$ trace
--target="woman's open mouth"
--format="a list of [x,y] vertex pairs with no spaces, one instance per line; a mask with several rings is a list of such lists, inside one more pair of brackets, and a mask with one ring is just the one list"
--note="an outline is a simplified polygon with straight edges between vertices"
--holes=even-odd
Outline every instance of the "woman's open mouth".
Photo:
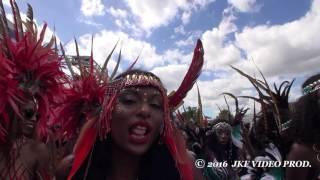
[[130,126],[129,131],[129,140],[131,143],[138,144],[143,144],[147,143],[150,138],[151,127],[150,126],[147,122],[143,121],[137,121]]

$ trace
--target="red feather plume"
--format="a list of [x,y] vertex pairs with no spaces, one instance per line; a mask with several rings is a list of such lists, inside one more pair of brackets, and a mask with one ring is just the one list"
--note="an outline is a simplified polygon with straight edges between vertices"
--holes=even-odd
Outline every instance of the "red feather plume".
[[204,60],[203,59],[204,52],[201,40],[198,40],[197,43],[196,48],[195,46],[193,58],[190,66],[181,84],[174,94],[170,96],[169,97],[169,105],[171,108],[175,108],[180,104],[187,94],[188,92],[193,86],[196,80],[199,76],[200,75]]
[[11,59],[14,63],[15,67],[14,76],[18,79],[20,88],[27,94],[34,96],[38,100],[39,106],[39,119],[37,127],[37,133],[41,138],[46,136],[48,115],[50,114],[49,109],[63,96],[63,85],[65,82],[65,75],[62,70],[62,60],[52,48],[42,45],[46,26],[45,24],[41,32],[39,40],[35,40],[34,36],[35,35],[27,32],[21,41],[13,41],[9,39],[7,40],[8,48],[11,53]]
[[0,110],[0,144],[4,143],[6,140],[8,132],[8,129],[10,125],[10,118],[8,112],[8,107],[12,107],[11,108],[15,113],[20,115],[17,104],[22,100],[22,93],[18,88],[18,82],[14,79],[13,78],[13,63],[11,62],[1,54],[0,55]]
[[58,117],[59,122],[57,123],[61,124],[62,129],[62,134],[64,134],[64,138],[70,138],[78,135],[76,130],[79,130],[86,120],[86,118],[89,118],[98,116],[102,105],[105,94],[106,88],[106,84],[97,82],[98,78],[92,75],[87,76],[70,82],[70,88],[66,92],[66,97],[63,103],[63,107],[62,107]]

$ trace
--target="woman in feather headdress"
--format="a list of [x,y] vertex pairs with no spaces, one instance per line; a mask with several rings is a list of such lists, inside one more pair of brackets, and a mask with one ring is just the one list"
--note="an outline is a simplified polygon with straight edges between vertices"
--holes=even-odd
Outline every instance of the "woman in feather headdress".
[[50,109],[59,99],[62,94],[64,74],[61,69],[61,59],[52,47],[54,38],[47,44],[43,43],[46,26],[45,24],[38,39],[37,28],[33,21],[33,15],[31,6],[28,7],[28,18],[25,22],[21,20],[19,10],[14,0],[10,1],[14,18],[13,29],[9,28],[2,2],[0,1],[1,19],[0,71],[0,148],[0,179],[6,180],[13,179],[17,180],[40,179],[50,179],[50,155],[46,145],[40,140],[46,140],[48,134],[47,127],[47,120],[51,115]]
[[[177,91],[172,95],[168,96],[166,90],[157,76],[150,72],[138,70],[132,70],[132,65],[128,70],[114,78],[113,75],[105,77],[106,73],[104,68],[100,70],[94,68],[92,54],[90,59],[88,71],[79,66],[80,72],[86,72],[75,81],[79,90],[70,94],[72,96],[77,96],[80,98],[73,98],[66,101],[59,117],[63,117],[62,127],[64,134],[77,134],[78,138],[73,149],[73,158],[69,161],[73,165],[67,178],[60,175],[60,179],[90,179],[94,180],[105,179],[149,180],[164,179],[176,179],[189,180],[194,179],[193,172],[193,165],[187,154],[183,138],[171,123],[171,113],[180,103],[192,86],[199,75],[203,62],[203,50],[201,41],[198,41],[194,54],[193,60],[187,73],[183,81]],[[81,129],[78,133],[74,130],[81,125]]]
[[214,166],[210,168],[206,168],[204,173],[207,179],[213,180],[218,179],[237,179],[237,172],[231,166],[235,160],[241,160],[240,154],[240,150],[234,144],[232,140],[232,127],[228,121],[222,120],[216,120],[215,124],[213,125],[212,130],[208,132],[207,140],[205,148],[206,160],[209,162],[221,163],[221,166]]

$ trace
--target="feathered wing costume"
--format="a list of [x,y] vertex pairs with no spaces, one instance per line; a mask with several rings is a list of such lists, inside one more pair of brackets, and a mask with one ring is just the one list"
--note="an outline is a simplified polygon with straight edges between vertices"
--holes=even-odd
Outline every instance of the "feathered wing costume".
[[[201,71],[203,63],[203,49],[201,41],[198,40],[190,67],[183,81],[177,91],[172,95],[168,97],[165,89],[158,78],[147,74],[131,74],[119,79],[113,79],[113,75],[109,77],[106,75],[105,64],[100,72],[93,69],[93,58],[90,59],[91,69],[88,76],[96,80],[88,81],[88,83],[98,83],[99,94],[97,96],[96,106],[87,114],[86,121],[81,130],[77,141],[74,147],[74,154],[75,156],[72,168],[68,178],[70,180],[75,174],[88,156],[97,138],[105,138],[111,129],[110,124],[112,111],[116,101],[119,91],[123,88],[134,86],[152,86],[160,90],[164,100],[164,130],[161,139],[166,146],[167,146],[170,153],[176,163],[176,166],[180,174],[182,180],[189,180],[193,179],[192,170],[192,166],[189,162],[186,152],[182,137],[178,135],[177,131],[171,123],[170,112],[177,107],[190,89],[191,89],[194,83],[198,77]],[[71,116],[70,116],[74,121],[79,121]],[[79,79],[84,83],[86,79]],[[95,92],[86,92],[90,94]],[[94,99],[92,95],[90,99]],[[90,106],[82,106],[86,108]],[[133,68],[131,65],[129,69]]]
[[[5,11],[1,0],[0,3],[0,9],[1,13],[0,22],[0,36],[1,40],[0,49],[0,88],[1,92],[0,97],[0,145],[10,145],[17,135],[12,133],[18,133],[11,130],[14,117],[18,121],[24,121],[23,114],[20,109],[27,102],[31,100],[36,103],[38,116],[36,127],[36,135],[35,140],[45,140],[48,136],[47,119],[51,117],[50,109],[62,96],[63,92],[64,74],[62,70],[62,62],[60,57],[52,47],[54,43],[54,37],[46,44],[43,42],[47,25],[45,23],[39,35],[37,27],[33,21],[33,12],[31,6],[28,4],[27,21],[21,19],[18,7],[14,0],[10,0],[14,20],[13,24],[7,20]],[[18,172],[13,172],[14,176],[3,175],[7,177],[20,179],[21,178]],[[9,23],[11,23],[13,28],[9,28]],[[9,160],[14,162],[14,159]]]

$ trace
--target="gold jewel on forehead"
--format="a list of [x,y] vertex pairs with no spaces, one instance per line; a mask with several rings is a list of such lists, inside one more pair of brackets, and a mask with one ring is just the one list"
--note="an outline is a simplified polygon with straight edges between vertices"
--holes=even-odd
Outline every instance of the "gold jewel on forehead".
[[141,75],[141,81],[144,81],[145,79],[145,75]]
[[124,82],[124,85],[127,86],[135,85],[143,83],[148,84],[152,84],[156,85],[160,87],[162,87],[162,85],[159,79],[151,75],[147,74],[143,74],[133,73],[135,74],[126,75],[123,82]]

